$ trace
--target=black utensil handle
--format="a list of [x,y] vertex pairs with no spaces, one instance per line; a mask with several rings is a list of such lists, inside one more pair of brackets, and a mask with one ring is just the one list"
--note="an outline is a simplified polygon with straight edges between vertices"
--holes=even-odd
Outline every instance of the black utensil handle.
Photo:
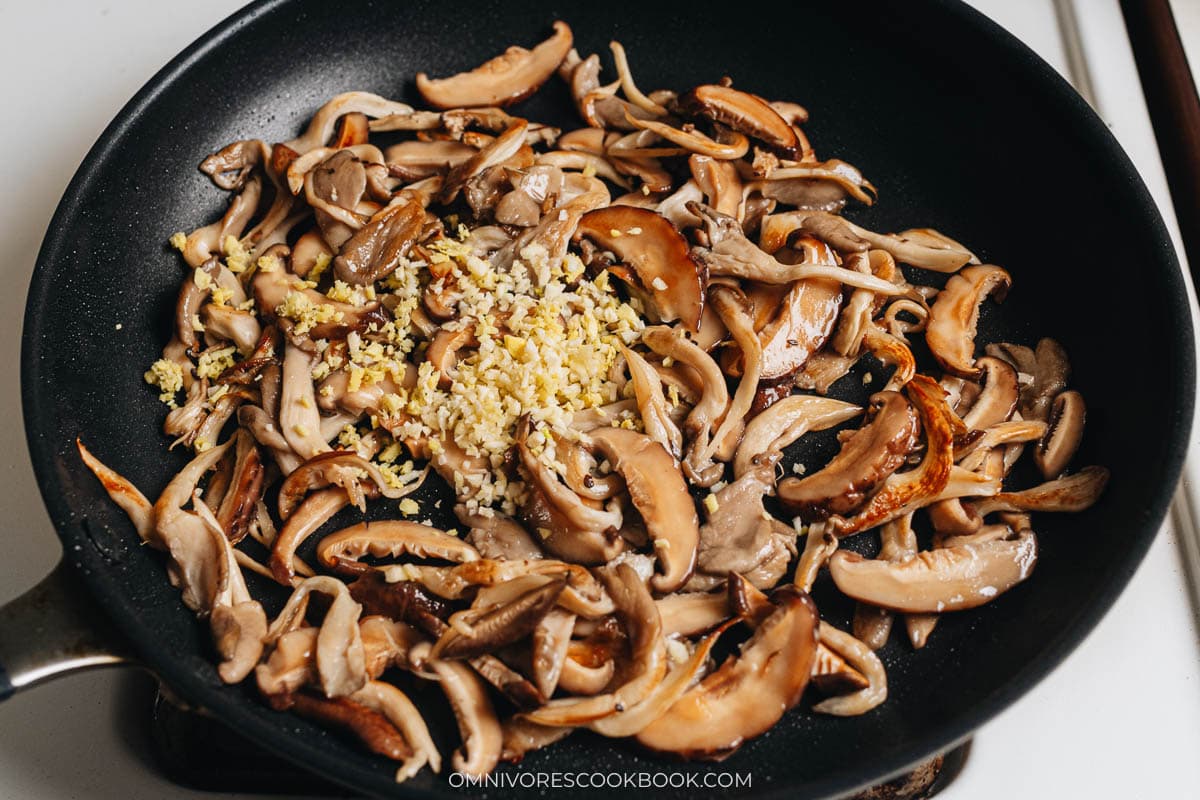
[[39,585],[0,608],[0,702],[16,692],[50,679],[90,668],[136,663],[120,634],[95,606],[95,602],[79,584],[79,578],[63,560]]
[[1121,6],[1168,183],[1193,281],[1200,284],[1200,100],[1168,0],[1121,0]]

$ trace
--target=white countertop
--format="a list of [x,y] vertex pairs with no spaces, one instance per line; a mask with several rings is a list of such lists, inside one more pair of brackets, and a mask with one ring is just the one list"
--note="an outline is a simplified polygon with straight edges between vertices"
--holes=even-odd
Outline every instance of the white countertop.
[[[1169,523],[1118,603],[1081,647],[1037,688],[979,732],[962,777],[940,797],[946,800],[1007,800],[1011,798],[1175,798],[1200,794],[1200,643],[1175,534]],[[0,29],[9,34],[0,53],[0,68],[9,78],[0,89],[8,123],[0,129],[0,278],[11,290],[0,295],[0,358],[16,368],[26,287],[40,241],[60,195],[91,144],[125,101],[164,63],[206,29],[240,6],[239,0],[208,0],[198,3],[115,0],[102,5],[82,0],[0,4]],[[138,738],[145,711],[129,701],[136,683],[129,673],[106,670],[62,680],[0,703],[0,800],[201,798],[213,796],[179,789],[148,768]],[[1137,165],[1175,233],[1169,197],[1116,0],[1075,0],[1099,108]],[[0,451],[8,454],[1,471],[0,504],[9,519],[3,537],[10,556],[0,561],[0,603],[34,585],[56,563],[60,549],[39,498],[26,452],[16,380],[0,385]],[[971,3],[1011,30],[1061,70],[1065,60],[1052,0],[975,0]],[[1177,0],[1179,22],[1195,66],[1200,58],[1200,3]]]

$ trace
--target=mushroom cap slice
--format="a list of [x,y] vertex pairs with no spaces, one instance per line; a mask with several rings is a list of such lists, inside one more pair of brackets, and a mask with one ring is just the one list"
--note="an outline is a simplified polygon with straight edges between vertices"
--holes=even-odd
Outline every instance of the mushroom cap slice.
[[1025,579],[1032,571],[1037,559],[1037,544],[1034,532],[1026,530],[1014,539],[996,539],[921,552],[906,561],[896,562],[866,559],[852,551],[841,550],[832,556],[829,563],[830,573],[840,591],[863,602],[906,613],[936,613],[973,608],[985,604]]
[[485,612],[470,622],[471,634],[465,634],[450,626],[433,647],[431,656],[437,658],[463,659],[481,655],[517,641],[531,634],[543,617],[553,609],[566,584],[565,578],[560,578],[528,590],[510,602]]
[[969,266],[952,277],[938,295],[931,308],[926,334],[926,342],[939,364],[947,371],[966,378],[978,378],[982,371],[974,362],[975,335],[980,305],[991,294],[1001,301],[1011,283],[1010,275],[1002,268],[990,265]]
[[794,129],[781,115],[764,100],[754,95],[726,86],[709,84],[696,87],[680,99],[680,107],[694,114],[719,122],[764,144],[773,152],[786,158],[798,158],[799,139]]
[[695,568],[699,542],[699,523],[693,501],[677,463],[661,445],[643,434],[623,428],[600,428],[590,433],[589,437],[611,462],[614,470],[624,477],[633,504],[641,514],[656,551],[661,571],[651,581],[653,588],[663,593],[675,591],[686,582]]
[[573,38],[571,29],[564,21],[554,21],[554,34],[531,50],[514,46],[470,71],[440,79],[431,79],[424,71],[416,75],[416,87],[424,99],[437,109],[451,109],[459,107],[506,106],[516,103],[532,95],[558,68],[571,49]]
[[612,251],[620,261],[632,267],[643,287],[652,297],[659,315],[663,321],[681,320],[689,330],[698,331],[703,307],[706,276],[702,267],[693,257],[687,241],[671,222],[656,212],[646,209],[623,205],[603,207],[589,212],[580,219],[574,239],[588,238],[602,249]]
[[925,375],[917,375],[904,387],[908,397],[919,413],[927,450],[921,462],[915,469],[892,474],[861,510],[849,518],[833,517],[830,521],[832,531],[838,536],[845,536],[892,520],[926,505],[939,497],[950,481],[953,464],[953,437],[962,424],[946,402],[944,389],[937,383]]
[[373,569],[359,560],[368,555],[378,558],[407,554],[421,558],[437,558],[461,563],[480,559],[479,553],[464,541],[430,526],[402,520],[381,520],[373,522],[364,522],[342,529],[323,538],[318,548],[318,558],[324,566],[345,572],[362,573]]
[[790,477],[780,482],[778,489],[779,499],[810,517],[819,517],[830,513],[847,514],[861,506],[868,496],[902,464],[915,442],[918,428],[917,419],[909,403],[901,393],[886,391],[874,394],[870,400],[874,412],[872,420],[856,430],[844,441],[842,449],[824,469],[802,479]]
[[1082,394],[1073,390],[1060,393],[1054,400],[1050,411],[1047,432],[1034,450],[1034,460],[1044,478],[1048,480],[1059,477],[1065,470],[1080,444],[1086,416],[1086,409]]
[[745,741],[768,730],[799,700],[809,680],[816,656],[818,615],[814,604],[807,594],[789,586],[774,594],[773,601],[778,607],[758,627],[753,637],[744,644],[738,657],[729,659],[717,670],[687,692],[662,715],[638,734],[637,741],[651,750],[676,753],[688,758],[719,759],[729,755]]

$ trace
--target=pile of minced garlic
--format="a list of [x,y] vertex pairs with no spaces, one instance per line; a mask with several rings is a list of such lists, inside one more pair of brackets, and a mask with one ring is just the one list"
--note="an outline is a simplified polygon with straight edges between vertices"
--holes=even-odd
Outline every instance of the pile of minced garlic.
[[[535,425],[528,445],[547,465],[561,473],[565,469],[555,456],[555,435],[572,441],[579,436],[571,424],[572,414],[622,399],[621,385],[610,378],[622,348],[638,340],[645,324],[636,306],[619,298],[605,271],[589,279],[579,256],[568,252],[560,268],[551,269],[544,246],[527,245],[508,269],[500,270],[472,252],[471,232],[460,224],[456,233],[424,247],[429,260],[403,259],[394,273],[374,286],[354,287],[334,280],[325,293],[330,299],[360,307],[379,298],[390,311],[393,320],[348,336],[345,349],[317,340],[319,356],[312,377],[319,384],[334,372],[345,371],[349,392],[389,379],[399,386],[408,362],[418,366],[417,386],[383,395],[379,414],[344,429],[338,444],[352,449],[366,431],[383,428],[394,437],[375,459],[391,482],[406,483],[418,475],[410,461],[399,462],[400,440],[429,438],[436,454],[439,440],[455,442],[469,457],[487,459],[493,468],[487,473],[457,475],[455,492],[471,511],[499,510],[512,515],[523,498],[523,485],[506,477],[503,468],[519,419],[528,413]],[[431,266],[458,290],[457,317],[441,326],[447,330],[472,329],[478,345],[457,362],[450,387],[439,388],[439,373],[425,357],[426,343],[413,336],[412,317],[431,278]],[[300,334],[320,322],[318,309],[299,292],[293,292],[273,313],[293,321]],[[144,379],[162,390],[161,398],[172,406],[182,385],[176,362],[162,360],[151,366]],[[247,270],[244,251],[231,240],[223,248],[227,263],[235,260],[238,273]],[[633,410],[613,422],[640,429],[640,418]],[[322,263],[309,274],[308,286],[316,289],[327,264]],[[260,259],[251,269],[283,268]],[[233,363],[231,353],[220,350],[221,364]],[[206,372],[212,370],[213,357],[202,356]]]

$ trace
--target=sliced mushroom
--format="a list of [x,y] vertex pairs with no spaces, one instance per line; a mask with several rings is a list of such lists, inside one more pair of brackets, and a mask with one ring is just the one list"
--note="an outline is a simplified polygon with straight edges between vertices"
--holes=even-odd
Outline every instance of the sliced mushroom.
[[839,536],[848,535],[889,521],[936,500],[949,483],[953,465],[953,440],[957,418],[946,403],[944,390],[928,376],[917,375],[906,386],[906,394],[918,411],[925,436],[925,454],[918,466],[911,470],[892,474],[859,512],[849,518],[832,517],[831,524],[833,531]]
[[468,635],[451,626],[436,642],[430,655],[435,658],[458,659],[469,658],[491,652],[524,638],[533,632],[537,625],[555,605],[566,584],[565,578],[560,578],[531,589],[511,601],[472,618]]
[[[488,174],[488,170],[506,163],[519,155],[523,148],[528,149],[524,142],[525,135],[528,129],[528,122],[522,119],[515,119],[512,125],[493,140],[482,146],[477,153],[459,165],[452,167],[446,176],[435,198],[440,203],[449,204],[456,198],[461,190],[474,178]],[[495,174],[498,182],[506,179],[503,173],[498,169]]]
[[850,664],[853,669],[866,678],[868,685],[848,695],[832,697],[813,706],[813,711],[839,716],[849,716],[860,715],[883,703],[887,696],[887,684],[886,673],[880,660],[869,647],[852,636],[822,621],[819,628],[819,636],[821,644]]
[[400,520],[379,520],[357,524],[325,536],[320,542],[317,553],[319,561],[326,567],[345,573],[363,573],[372,568],[360,561],[365,556],[380,558],[410,555],[419,558],[434,558],[461,563],[480,559],[479,553],[464,541],[427,525]]
[[838,549],[839,545],[838,539],[833,533],[828,531],[826,522],[820,521],[807,526],[805,545],[796,568],[793,581],[795,585],[805,592],[811,591],[820,570]]
[[1002,492],[974,503],[974,509],[981,517],[997,511],[1019,512],[1024,511],[1079,512],[1091,507],[1100,497],[1109,479],[1109,470],[1098,466],[1088,466],[1076,473],[1064,476],[1032,488],[1016,492]]
[[531,96],[558,68],[571,49],[573,38],[570,27],[564,22],[555,20],[553,35],[531,50],[516,46],[510,47],[502,54],[485,62],[471,71],[440,79],[431,79],[423,72],[417,73],[416,85],[423,98],[435,108],[444,109],[481,106],[506,106],[514,104]]
[[693,178],[704,194],[706,203],[718,212],[737,219],[741,219],[743,189],[741,180],[732,162],[714,159],[707,156],[691,155],[688,162]]
[[76,442],[77,448],[84,463],[96,476],[113,502],[126,513],[142,541],[160,549],[164,546],[155,536],[154,506],[131,482],[104,464],[89,451],[77,436]]
[[384,716],[402,735],[413,754],[404,759],[395,776],[396,783],[400,783],[415,775],[427,764],[436,773],[441,771],[441,757],[419,710],[403,692],[391,684],[372,680],[349,698]]
[[866,205],[873,205],[876,198],[876,189],[856,167],[838,159],[831,159],[825,162],[773,168],[768,171],[766,178],[746,185],[746,192],[760,191],[764,197],[801,209],[828,212],[840,210],[851,197]]
[[642,287],[653,299],[659,318],[665,321],[679,319],[692,331],[698,330],[704,297],[705,275],[690,254],[687,242],[671,222],[657,212],[630,206],[610,206],[589,212],[580,219],[574,237],[576,241],[586,237],[603,249],[613,252],[618,260],[634,269]]
[[340,254],[332,261],[337,277],[353,285],[369,285],[390,275],[422,231],[425,220],[424,208],[413,202],[400,202],[382,212],[350,237],[342,247]]
[[309,495],[287,520],[275,540],[270,557],[270,567],[277,581],[289,587],[296,572],[296,553],[300,546],[327,521],[351,502],[347,493],[341,486],[323,490]]
[[983,379],[983,388],[976,400],[972,403],[970,409],[963,417],[963,421],[968,431],[984,430],[1011,418],[1019,399],[1019,385],[1017,372],[1007,363],[1000,359],[990,356],[986,356],[977,360],[976,365]]
[[1045,435],[1039,442],[1034,451],[1034,461],[1044,478],[1050,480],[1059,477],[1066,469],[1081,443],[1086,413],[1085,404],[1082,395],[1075,391],[1065,391],[1055,397],[1050,411],[1049,422]]
[[722,85],[709,84],[696,87],[680,99],[680,106],[692,113],[726,125],[763,143],[773,152],[785,158],[797,158],[799,143],[795,130],[779,113],[763,100],[757,96]]
[[926,341],[932,353],[943,369],[966,378],[977,378],[983,371],[975,365],[974,353],[975,333],[981,304],[990,295],[1001,301],[1011,283],[1010,275],[1001,268],[988,265],[969,266],[952,277],[941,291],[932,306],[926,332]]
[[347,696],[361,688],[367,681],[365,654],[358,622],[363,609],[351,596],[345,583],[328,576],[313,576],[299,584],[267,631],[266,640],[271,645],[289,631],[295,630],[303,622],[311,593],[318,592],[333,598],[321,624],[316,643],[315,663],[321,689],[325,696],[331,698]]
[[842,423],[862,413],[862,408],[842,401],[807,395],[793,395],[778,401],[752,419],[747,425],[733,461],[735,479],[739,478],[756,465],[777,462],[782,455],[782,450],[808,432],[827,429]]
[[413,755],[413,751],[400,733],[384,715],[346,697],[325,698],[302,692],[293,694],[268,697],[271,706],[277,710],[290,710],[299,715],[336,728],[344,729],[359,739],[368,750],[394,761],[406,761]]
[[467,775],[480,776],[489,774],[498,762],[502,744],[502,735],[499,722],[483,682],[470,667],[462,663],[431,658],[429,644],[421,643],[413,648],[409,656],[419,668],[432,671],[446,696],[457,721],[463,745],[452,754],[451,763],[456,771]]
[[901,466],[916,441],[918,420],[910,404],[901,394],[894,392],[880,392],[870,398],[871,420],[845,439],[841,451],[823,469],[802,479],[789,477],[780,482],[777,492],[781,500],[807,517],[820,517],[831,513],[845,515],[858,509],[876,489]]
[[825,279],[837,281],[844,285],[871,290],[883,296],[903,295],[907,289],[883,278],[830,264],[805,261],[793,264],[783,263],[747,239],[735,220],[732,225],[718,217],[715,211],[692,203],[689,210],[708,219],[711,226],[716,219],[725,234],[709,248],[697,248],[694,252],[711,275],[720,275],[778,284],[789,284],[806,279]]
[[713,358],[675,329],[664,326],[651,326],[643,331],[642,340],[650,349],[663,356],[672,358],[692,368],[699,374],[704,388],[700,399],[693,407],[684,422],[683,431],[689,442],[683,462],[684,471],[693,485],[710,486],[719,480],[723,470],[721,466],[713,463],[710,448],[710,435],[729,408],[729,396],[725,379]]
[[764,509],[763,498],[774,486],[774,464],[764,464],[742,476],[712,496],[708,518],[700,530],[697,569],[707,575],[723,577],[730,573],[737,573],[755,587],[765,590],[777,584],[796,553],[795,542],[796,530],[773,517]]
[[552,700],[540,708],[526,713],[525,718],[538,724],[577,726],[619,713],[643,701],[661,682],[666,672],[666,647],[659,614],[646,586],[629,565],[621,563],[614,569],[601,569],[601,579],[613,599],[617,615],[628,636],[632,661],[626,681],[610,692],[586,698],[569,698]]
[[559,679],[566,659],[576,618],[574,614],[561,609],[552,609],[537,622],[531,637],[531,654],[532,674],[538,690],[547,698],[551,697],[558,685]]
[[652,365],[636,352],[622,347],[622,353],[626,359],[644,427],[647,435],[660,444],[677,460],[682,454],[682,434],[671,418],[667,400],[663,392],[662,381]]
[[818,614],[808,595],[785,586],[772,597],[778,608],[759,625],[752,638],[744,644],[738,657],[729,659],[723,666],[690,689],[662,715],[637,735],[638,742],[652,750],[677,753],[689,758],[719,759],[727,756],[747,740],[769,729],[798,701],[808,683],[816,655]]
[[344,450],[331,450],[311,457],[289,474],[280,487],[278,501],[280,517],[285,520],[289,518],[299,503],[311,490],[337,484],[345,489],[352,503],[364,511],[366,494],[361,484],[362,481],[371,481],[371,493],[382,495],[391,499],[400,499],[417,490],[423,481],[424,474],[418,479],[404,485],[393,485],[382,472],[379,466],[355,452]]
[[830,574],[840,591],[863,602],[907,613],[938,613],[972,608],[985,604],[1022,581],[1030,575],[1037,560],[1037,542],[1031,530],[1011,539],[999,539],[977,544],[967,544],[921,552],[907,561],[893,562],[866,559],[851,551],[839,551],[830,560]]
[[713,139],[694,129],[677,128],[664,122],[641,118],[633,114],[627,106],[623,111],[624,121],[632,127],[651,132],[693,153],[723,160],[735,160],[745,156],[749,149],[749,139],[742,134],[734,131],[727,131],[725,136]]
[[1022,415],[1028,418],[1043,420],[1048,418],[1053,400],[1064,390],[1070,374],[1070,365],[1066,353],[1061,344],[1052,339],[1044,338],[1038,342],[1034,355],[1033,380],[1022,392],[1020,407]]
[[734,621],[729,621],[696,643],[688,659],[672,669],[647,697],[640,702],[624,710],[620,714],[608,716],[587,724],[588,728],[606,737],[617,738],[636,735],[668,711],[703,674],[707,666],[709,655],[718,638]]
[[799,231],[817,236],[843,252],[861,252],[871,248],[885,250],[900,262],[925,269],[947,273],[956,272],[967,264],[978,264],[979,260],[969,251],[946,236],[935,241],[927,235],[910,231],[899,234],[879,234],[860,227],[842,217],[822,211],[803,210],[771,215],[763,220],[761,238],[762,248],[768,252],[773,252],[783,246],[792,233]]
[[661,445],[643,434],[621,428],[600,428],[588,434],[592,442],[607,456],[613,467],[625,480],[632,503],[643,519],[655,550],[660,569],[651,582],[655,590],[664,593],[675,591],[686,582],[695,567],[699,542],[699,522],[686,484],[673,458]]
[[491,516],[469,513],[463,506],[456,506],[455,512],[461,522],[471,528],[463,539],[475,548],[481,557],[491,559],[514,560],[542,558],[543,553],[539,544],[523,527],[513,520],[496,513]]
[[690,637],[711,630],[731,616],[728,600],[725,592],[676,592],[659,598],[655,602],[662,619],[664,635],[668,637],[675,636]]

